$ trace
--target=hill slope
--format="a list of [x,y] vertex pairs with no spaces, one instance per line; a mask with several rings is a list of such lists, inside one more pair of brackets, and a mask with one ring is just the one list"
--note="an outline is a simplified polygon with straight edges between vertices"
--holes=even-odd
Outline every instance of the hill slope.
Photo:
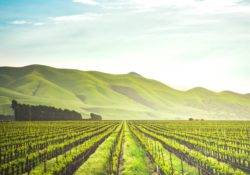
[[84,114],[91,112],[95,112],[103,114],[106,119],[182,119],[190,117],[210,119],[250,119],[250,101],[249,94],[243,95],[228,91],[217,93],[208,90],[204,88],[195,88],[188,91],[179,91],[169,87],[157,81],[145,78],[138,74],[133,72],[126,74],[116,75],[93,71],[83,71],[67,69],[60,69],[39,65],[32,65],[18,68],[10,67],[0,67],[0,113],[10,113],[9,104],[13,98],[23,103],[52,105],[57,107],[74,109]]

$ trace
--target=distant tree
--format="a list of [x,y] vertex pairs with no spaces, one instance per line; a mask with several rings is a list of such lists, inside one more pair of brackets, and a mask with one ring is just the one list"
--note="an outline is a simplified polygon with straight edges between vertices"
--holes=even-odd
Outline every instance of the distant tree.
[[16,100],[12,100],[12,102],[11,106],[13,110],[15,110],[18,104]]
[[41,105],[37,106],[24,104],[19,104],[17,101],[13,100],[12,103],[12,107],[14,111],[16,120],[82,120],[81,114],[75,111],[73,111],[66,109],[58,109],[53,107]]
[[189,121],[193,121],[194,119],[193,118],[189,118]]
[[102,116],[94,113],[90,113],[91,120],[102,120]]
[[6,115],[0,114],[0,121],[9,121],[14,120],[14,116],[10,115]]
[[12,108],[14,112],[14,115],[16,118],[17,114],[17,108],[18,104],[16,100],[12,100],[11,107]]

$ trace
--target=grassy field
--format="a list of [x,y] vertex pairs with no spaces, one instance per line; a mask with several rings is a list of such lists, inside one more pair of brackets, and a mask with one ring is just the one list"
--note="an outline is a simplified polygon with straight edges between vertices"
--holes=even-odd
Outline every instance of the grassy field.
[[125,126],[125,139],[124,146],[123,165],[123,169],[121,170],[121,174],[128,175],[148,175],[152,174],[152,168],[153,168],[148,159],[145,151],[135,140],[132,135],[129,129],[128,128],[127,123]]
[[37,65],[28,66],[19,68],[7,67],[0,67],[0,114],[7,114],[11,113],[10,106],[11,100],[14,99],[22,103],[35,104],[40,104],[71,109],[81,112],[85,118],[91,112],[102,113],[105,119],[149,119],[153,120],[162,119],[186,119],[190,117],[196,117],[201,116],[205,119],[249,119],[250,109],[250,100],[249,95],[244,95],[226,91],[218,93],[202,88],[196,88],[186,91],[180,91],[172,88],[158,81],[152,80],[135,73],[122,74],[116,75],[93,71],[83,71],[68,69],[57,69],[52,67]]
[[0,122],[0,175],[25,174],[31,174],[38,175],[43,174],[50,175],[54,174],[58,175],[63,174],[90,175],[147,175],[151,174],[182,175],[219,175],[250,175],[250,170],[249,166],[250,160],[250,141],[249,136],[250,122],[230,121],[125,121],[111,121],[92,121],[38,122]]
[[97,150],[93,153],[83,165],[81,165],[75,173],[75,175],[89,174],[104,175],[109,171],[109,167],[107,163],[109,160],[111,155],[109,154],[111,153],[110,151],[117,136],[118,132],[121,128],[123,126],[120,126],[120,127],[116,129],[108,139],[106,139],[104,143],[99,146]]

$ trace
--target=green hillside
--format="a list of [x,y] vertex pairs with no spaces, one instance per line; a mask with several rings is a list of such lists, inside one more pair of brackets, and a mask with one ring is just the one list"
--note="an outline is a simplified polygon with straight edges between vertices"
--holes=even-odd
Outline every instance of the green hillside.
[[83,116],[87,116],[89,112],[102,113],[105,119],[186,119],[190,117],[209,119],[250,119],[250,101],[249,94],[244,95],[228,91],[217,93],[208,90],[204,88],[196,88],[186,91],[179,91],[169,87],[160,82],[146,78],[136,73],[132,72],[128,74],[124,74],[116,75],[93,71],[83,71],[67,69],[59,69],[46,66],[36,65],[32,65],[18,68],[10,67],[0,67],[0,113],[8,114],[12,111],[9,107],[12,99],[15,99],[22,103],[52,105],[56,107],[73,109],[81,112]]

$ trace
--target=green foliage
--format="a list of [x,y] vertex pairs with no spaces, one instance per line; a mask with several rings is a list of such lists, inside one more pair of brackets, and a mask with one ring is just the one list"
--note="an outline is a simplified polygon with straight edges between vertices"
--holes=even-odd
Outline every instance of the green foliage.
[[115,132],[112,133],[108,139],[106,139],[104,143],[99,146],[95,153],[90,156],[87,161],[82,164],[75,173],[75,175],[91,174],[92,175],[103,175],[107,174],[108,170],[110,154],[109,154],[113,144],[117,136],[118,132],[121,128],[122,127],[118,127]]
[[137,131],[131,126],[131,129],[140,142],[148,153],[150,154],[154,161],[165,174],[170,175],[179,175],[183,173],[183,174],[188,175],[197,175],[199,174],[197,169],[196,168],[189,165],[176,156],[172,153],[166,150],[165,149],[161,143],[152,139]]
[[195,122],[195,121],[187,126],[187,121],[179,122],[177,122],[131,122],[133,130],[137,134],[139,138],[145,136],[157,141],[164,145],[173,152],[184,155],[196,165],[203,168],[207,171],[211,171],[215,174],[225,174],[229,175],[240,174],[242,175],[247,174],[250,160],[248,155],[249,151],[248,147],[249,143],[248,135],[249,123],[239,122],[207,122],[205,126]]
[[143,175],[156,173],[157,169],[163,172],[167,175],[186,175],[209,174],[232,175],[245,175],[249,174],[249,166],[250,162],[249,153],[250,149],[249,130],[250,122],[244,121],[130,121],[126,122],[116,121],[74,121],[46,122],[0,122],[0,174],[32,174],[36,175],[45,174],[69,174],[68,171],[78,174],[88,174],[99,175],[104,174]]
[[142,147],[140,147],[138,143],[134,140],[131,134],[127,125],[125,125],[125,141],[123,159],[124,159],[123,166],[122,174],[125,175],[145,175],[150,174],[150,170],[148,166],[147,161],[146,154]]
[[11,100],[14,99],[22,103],[29,103],[27,104],[54,106],[58,108],[65,108],[75,110],[86,115],[91,112],[103,114],[104,119],[117,119],[117,115],[121,119],[186,119],[191,118],[230,119],[249,119],[250,107],[250,102],[249,95],[243,95],[231,92],[216,93],[202,88],[195,88],[185,92],[173,89],[157,81],[145,78],[135,73],[115,75],[92,71],[83,71],[63,69],[58,69],[46,66],[36,65],[33,65],[20,68],[0,67],[0,112],[6,114],[10,113],[10,108]]
[[[50,162],[46,159],[50,159],[52,163],[61,161],[62,165],[58,165],[61,171],[63,166],[71,161],[84,151],[88,150],[95,143],[112,132],[119,122],[101,122],[103,123],[86,121],[84,122],[20,122],[2,123],[3,127],[0,127],[0,146],[1,150],[0,165],[0,173],[12,167],[16,167],[21,171],[22,167],[30,167],[35,174],[38,174],[44,171],[44,163],[49,171]],[[51,174],[55,171],[53,166],[51,164]],[[21,173],[29,171],[29,169],[24,168]],[[64,155],[64,157],[58,158],[59,155]],[[34,166],[40,167],[34,169]],[[50,158],[57,157],[54,159]]]

